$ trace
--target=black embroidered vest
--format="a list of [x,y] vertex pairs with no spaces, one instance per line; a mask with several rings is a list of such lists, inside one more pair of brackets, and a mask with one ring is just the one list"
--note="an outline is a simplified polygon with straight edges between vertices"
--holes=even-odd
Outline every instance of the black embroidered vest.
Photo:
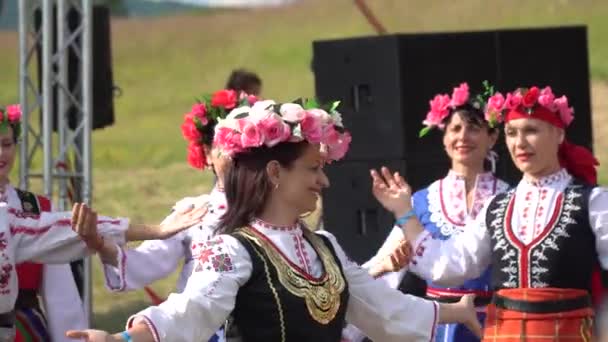
[[330,242],[326,237],[304,230],[304,236],[316,251],[323,264],[324,272],[322,277],[315,279],[306,274],[295,265],[291,264],[267,238],[253,229],[246,227],[233,234],[246,248],[251,258],[253,266],[252,274],[248,282],[239,289],[233,314],[235,323],[239,330],[244,342],[267,341],[283,341],[296,342],[301,341],[340,342],[349,295],[348,288],[341,265]]
[[489,205],[486,217],[486,225],[491,238],[492,256],[492,272],[491,283],[494,290],[506,288],[539,288],[552,287],[590,290],[592,272],[598,261],[595,244],[595,237],[590,227],[588,203],[590,193],[593,188],[574,179],[558,197],[554,213],[548,224],[540,235],[528,244],[522,244],[513,232],[518,227],[511,227],[511,219],[514,214],[515,190],[497,195]]

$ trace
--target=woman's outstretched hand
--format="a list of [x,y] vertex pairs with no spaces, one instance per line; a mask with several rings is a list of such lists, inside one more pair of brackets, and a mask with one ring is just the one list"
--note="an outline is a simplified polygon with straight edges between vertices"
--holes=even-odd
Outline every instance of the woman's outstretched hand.
[[391,173],[391,171],[386,167],[382,167],[380,171],[373,169],[370,172],[372,179],[372,192],[376,198],[384,208],[392,212],[396,217],[400,217],[412,209],[411,200],[411,188],[399,174],[398,172]]

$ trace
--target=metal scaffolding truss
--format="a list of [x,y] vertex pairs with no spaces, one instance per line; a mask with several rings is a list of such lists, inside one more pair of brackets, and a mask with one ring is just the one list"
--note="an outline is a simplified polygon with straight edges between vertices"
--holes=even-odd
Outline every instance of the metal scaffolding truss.
[[[19,34],[20,68],[19,88],[23,127],[20,148],[19,187],[28,189],[32,178],[42,178],[44,195],[52,199],[57,209],[62,210],[70,209],[71,201],[90,203],[92,198],[92,158],[91,141],[93,108],[92,79],[92,0],[19,0]],[[90,259],[85,262],[83,294],[87,319],[91,316],[91,274]],[[81,19],[76,27],[68,27],[68,16],[69,11],[77,11]],[[70,62],[79,66],[75,82],[68,81]],[[75,120],[70,123],[68,118],[70,112]],[[35,56],[41,58],[39,68]],[[54,135],[54,116],[57,135]],[[38,156],[42,152],[42,166]]]

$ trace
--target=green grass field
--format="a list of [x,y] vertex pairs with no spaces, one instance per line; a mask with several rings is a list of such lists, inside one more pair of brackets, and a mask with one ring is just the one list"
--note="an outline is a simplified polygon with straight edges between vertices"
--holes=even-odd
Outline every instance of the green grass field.
[[[178,130],[183,116],[199,93],[220,88],[231,69],[240,66],[251,68],[260,74],[264,81],[264,95],[281,100],[314,95],[313,75],[310,69],[312,40],[347,37],[375,34],[350,0],[303,0],[288,8],[210,12],[198,11],[190,15],[127,20],[119,19],[112,22],[114,75],[115,83],[123,89],[123,96],[115,100],[117,122],[114,126],[94,133],[94,206],[105,214],[129,216],[136,221],[158,222],[176,199],[206,191],[210,185],[210,176],[189,169],[185,163],[185,145]],[[480,1],[476,0],[442,1],[400,0],[368,0],[369,4],[390,32],[416,32],[473,30],[494,28],[588,24],[594,107],[594,129],[598,138],[608,132],[607,112],[608,46],[605,42],[608,35],[608,2],[600,0],[539,0],[535,1],[513,0]],[[103,289],[101,273],[96,268],[95,293],[96,326],[114,330],[120,329],[126,316],[148,303],[142,292],[111,296]],[[13,32],[0,32],[0,104],[17,101],[18,83],[17,35]],[[608,161],[608,143],[595,139],[600,161]],[[162,294],[168,293],[175,282],[173,278],[156,283],[154,287]],[[607,179],[602,166],[602,181]]]

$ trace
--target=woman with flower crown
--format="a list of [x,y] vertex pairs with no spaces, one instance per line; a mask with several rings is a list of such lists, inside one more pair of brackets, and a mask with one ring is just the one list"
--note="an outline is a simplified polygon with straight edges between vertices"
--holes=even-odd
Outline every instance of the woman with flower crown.
[[410,204],[410,188],[401,177],[384,168],[381,173],[372,170],[373,190],[380,202],[397,216],[407,239],[413,242],[415,252],[408,268],[423,277],[446,286],[458,285],[481,274],[492,263],[491,286],[495,293],[487,311],[483,340],[492,341],[593,341],[593,309],[590,297],[594,267],[599,264],[604,269],[608,268],[608,191],[596,186],[596,169],[597,161],[586,148],[569,143],[565,137],[565,130],[573,119],[573,110],[569,105],[566,96],[556,97],[550,87],[518,89],[504,96],[498,92],[489,99],[485,114],[494,122],[505,122],[506,145],[517,168],[523,172],[523,177],[515,189],[492,197],[481,210],[476,220],[465,228],[462,234],[445,241],[434,239],[415,216]]
[[[430,233],[433,239],[447,240],[461,233],[468,222],[473,221],[488,198],[508,189],[507,183],[495,177],[493,173],[484,169],[484,162],[488,159],[493,159],[493,148],[498,135],[497,128],[490,125],[484,116],[483,105],[492,92],[487,83],[485,93],[478,96],[470,96],[468,83],[463,83],[453,89],[451,98],[448,94],[438,94],[430,102],[430,109],[424,121],[425,126],[420,135],[425,135],[431,128],[438,127],[443,133],[443,142],[444,148],[451,162],[451,167],[447,175],[413,194],[412,203],[416,216],[426,231]],[[488,303],[492,294],[489,282],[490,272],[488,268],[478,277],[458,286],[447,287],[428,282],[426,290],[426,297],[440,301],[453,302],[465,294],[475,294],[479,304]],[[402,230],[395,226],[375,257],[363,266],[369,268],[372,275],[378,276],[384,272],[387,264],[377,262],[379,258],[391,252],[404,238]],[[434,341],[454,341],[463,342],[480,340],[461,324],[445,324],[439,326]],[[393,288],[398,288],[408,268],[404,268],[399,271],[382,275],[381,279]],[[344,332],[344,337],[351,341],[360,341],[364,338],[350,325]],[[483,306],[479,308],[478,316],[481,323],[484,319]]]
[[[171,274],[182,260],[184,261],[176,287],[176,292],[182,292],[191,273],[201,246],[211,238],[219,220],[226,210],[223,179],[230,160],[225,156],[220,155],[218,150],[212,148],[215,124],[240,103],[251,105],[257,101],[255,96],[226,89],[205,96],[185,115],[182,130],[183,137],[189,142],[188,151],[188,161],[191,166],[200,170],[210,169],[216,176],[215,186],[209,194],[184,198],[177,202],[167,220],[194,206],[202,206],[206,208],[206,213],[200,222],[168,239],[146,241],[134,249],[118,249],[107,255],[99,254],[106,263],[104,268],[107,287],[113,291],[123,291],[140,289]],[[224,341],[223,333],[219,332],[211,341]],[[163,301],[156,299],[155,305]]]
[[[45,197],[15,188],[10,184],[9,175],[14,163],[17,142],[21,128],[21,112],[18,104],[0,108],[0,205],[2,228],[0,234],[0,341],[62,341],[66,339],[65,330],[70,328],[85,327],[83,308],[69,264],[46,265],[30,262],[25,262],[14,265],[15,262],[32,260],[45,262],[70,261],[84,255],[86,251],[85,244],[78,244],[78,236],[69,230],[70,221],[64,213],[48,213],[52,211],[50,200]],[[169,236],[172,232],[141,226],[127,228],[127,221],[102,219],[100,229],[112,238],[104,242],[96,241],[98,235],[94,234],[87,238],[97,250],[112,248],[112,240],[120,241]]]
[[225,180],[228,210],[221,220],[218,234],[204,245],[184,291],[180,294],[173,294],[159,306],[147,308],[129,319],[126,331],[112,335],[102,331],[92,330],[68,332],[68,336],[93,342],[122,341],[190,341],[210,337],[231,312],[240,329],[243,341],[340,341],[341,330],[346,318],[378,341],[427,341],[432,338],[437,323],[466,322],[478,333],[480,328],[470,296],[454,304],[440,304],[400,293],[376,281],[347,257],[333,236],[326,232],[312,232],[305,228],[299,218],[302,213],[312,210],[321,191],[329,182],[323,171],[324,162],[343,158],[350,142],[350,134],[344,130],[335,103],[324,110],[312,101],[302,106],[296,103],[278,104],[268,100],[235,109],[217,125],[214,143],[223,153],[232,157],[232,163]]

